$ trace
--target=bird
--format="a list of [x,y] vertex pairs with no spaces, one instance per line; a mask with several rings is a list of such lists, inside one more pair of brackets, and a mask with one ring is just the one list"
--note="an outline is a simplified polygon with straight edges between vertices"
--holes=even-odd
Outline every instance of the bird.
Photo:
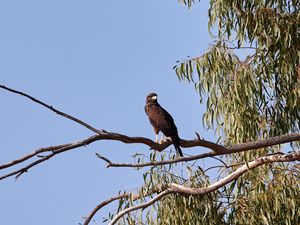
[[183,158],[183,154],[180,147],[180,139],[179,137],[177,128],[171,115],[162,107],[160,105],[158,102],[157,95],[156,93],[151,93],[147,95],[146,100],[145,111],[148,117],[150,122],[154,129],[156,136],[155,142],[159,141],[158,140],[158,134],[160,131],[167,137],[171,139],[177,153]]

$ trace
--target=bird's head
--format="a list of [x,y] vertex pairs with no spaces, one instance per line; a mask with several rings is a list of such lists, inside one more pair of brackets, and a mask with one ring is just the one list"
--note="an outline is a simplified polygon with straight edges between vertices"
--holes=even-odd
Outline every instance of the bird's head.
[[146,103],[153,102],[157,102],[157,94],[155,93],[151,93],[147,95],[146,99]]

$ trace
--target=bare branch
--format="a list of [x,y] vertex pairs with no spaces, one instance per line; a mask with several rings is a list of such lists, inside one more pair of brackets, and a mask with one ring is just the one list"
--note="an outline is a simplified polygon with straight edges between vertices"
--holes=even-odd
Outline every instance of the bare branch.
[[143,209],[153,204],[157,201],[164,197],[165,196],[171,193],[172,193],[172,191],[168,189],[166,189],[147,202],[142,204],[127,208],[119,212],[112,220],[109,224],[110,225],[114,225],[120,218],[126,214],[127,214],[132,211],[138,210],[139,209]]
[[[112,162],[107,164],[107,167],[131,167],[138,168],[150,166],[154,166],[163,165],[181,162],[185,162],[192,161],[209,157],[224,155],[241,152],[251,150],[256,150],[256,149],[278,145],[295,141],[300,141],[300,133],[291,133],[293,134],[288,134],[274,137],[258,141],[239,144],[234,145],[230,147],[226,147],[216,144],[217,146],[221,146],[222,148],[221,152],[216,152],[214,147],[203,146],[203,141],[208,142],[204,140],[181,140],[185,147],[191,147],[198,146],[207,147],[214,150],[210,152],[192,156],[178,158],[169,160],[149,162],[134,164],[136,163],[114,163]],[[165,143],[160,144],[163,146]],[[218,147],[219,151],[221,149]]]
[[[136,167],[155,166],[175,163],[180,162],[184,162],[191,161],[203,158],[234,153],[266,147],[285,143],[300,140],[300,133],[292,133],[294,134],[289,134],[275,137],[259,141],[240,144],[235,145],[231,147],[226,147],[204,140],[181,140],[181,146],[186,148],[191,147],[200,146],[209,148],[213,150],[219,149],[217,151],[213,151],[193,156],[177,158],[171,160],[151,162],[137,164],[127,163],[108,163],[106,167]],[[99,140],[113,140],[120,141],[124,143],[141,143],[147,145],[156,150],[161,151],[168,147],[171,143],[170,141],[164,142],[160,144],[153,141],[147,138],[141,137],[131,137],[121,134],[110,132],[106,132],[95,135],[81,141],[75,143],[39,149],[32,153],[24,156],[18,159],[6,164],[0,165],[0,170],[6,168],[13,166],[21,162],[23,162],[44,151],[51,151],[50,148],[59,148],[53,152],[55,153],[46,156],[20,169],[0,177],[0,180],[4,179],[11,176],[18,174],[22,174],[34,166],[51,158],[55,155],[65,151],[77,148]]]
[[[67,151],[73,149],[80,147],[85,146],[97,140],[98,140],[98,135],[95,135],[81,141],[75,142],[71,144],[64,147],[62,147],[56,150],[53,150],[52,153],[37,160],[31,163],[26,166],[14,171],[4,175],[0,177],[0,180],[16,175],[16,179],[17,178],[34,166],[35,166],[51,158],[56,155]],[[15,163],[16,164],[19,162]]]
[[105,132],[104,130],[99,130],[84,122],[70,115],[56,109],[52,106],[45,103],[23,92],[15,90],[16,89],[9,88],[3,85],[0,85],[0,88],[4,89],[11,92],[18,94],[27,98],[45,107],[59,115],[71,120],[81,125],[98,134]]
[[52,146],[44,148],[42,148],[35,150],[35,151],[20,158],[12,161],[8,163],[1,165],[0,166],[0,170],[10,167],[25,161],[39,154],[44,152],[53,151],[71,145],[71,143],[69,144],[65,144],[56,146]]
[[102,202],[94,208],[92,212],[89,214],[84,223],[84,225],[88,225],[89,224],[91,220],[97,212],[98,211],[103,207],[112,202],[119,199],[124,198],[126,198],[130,195],[126,193],[125,193],[117,196],[115,196]]
[[126,198],[130,199],[129,198],[133,201],[146,197],[155,193],[162,192],[160,191],[164,188],[163,187],[159,187],[142,194],[140,193],[136,194],[132,193],[126,193],[115,196],[102,202],[93,209],[92,211],[86,218],[84,225],[88,225],[91,220],[96,213],[103,207],[112,202],[119,199]]
[[238,178],[248,171],[253,169],[264,164],[279,162],[288,162],[293,161],[300,160],[300,152],[297,152],[293,154],[277,154],[261,157],[258,158],[250,162],[246,165],[241,166],[241,167],[227,176],[211,185],[207,187],[199,188],[192,188],[177,184],[173,183],[168,184],[166,189],[159,194],[155,197],[145,203],[127,208],[119,212],[112,220],[108,225],[113,225],[123,216],[131,212],[139,209],[143,209],[153,204],[162,198],[172,193],[188,194],[193,195],[201,195],[209,193],[214,191]]
[[98,153],[95,153],[97,157],[103,160],[109,164],[112,163],[109,159],[103,156]]
[[[71,120],[79,124],[100,135],[102,135],[103,139],[110,140],[117,140],[121,141],[125,143],[139,143],[147,145],[152,149],[156,150],[161,151],[168,147],[171,143],[169,140],[161,144],[154,142],[149,139],[141,137],[128,137],[128,136],[103,130],[103,129],[99,130],[86,123],[81,120],[59,110],[50,105],[47,104],[23,92],[7,87],[4,85],[0,85],[0,88],[4,89],[10,92],[18,94],[27,98],[34,102],[39,104],[52,111],[59,115]],[[205,140],[198,140],[197,142],[181,140],[181,147],[191,147],[200,146],[209,148],[215,151],[223,151],[226,149],[222,146]]]

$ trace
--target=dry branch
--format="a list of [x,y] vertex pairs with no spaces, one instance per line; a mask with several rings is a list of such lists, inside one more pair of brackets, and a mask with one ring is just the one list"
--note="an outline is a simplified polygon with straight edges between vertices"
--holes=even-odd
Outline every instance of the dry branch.
[[[121,141],[125,143],[138,143],[148,145],[152,149],[159,151],[162,151],[172,144],[169,140],[161,144],[154,142],[148,138],[140,137],[131,137],[118,133],[108,132],[103,129],[97,129],[83,121],[75,117],[61,111],[48,104],[45,103],[40,100],[33,97],[23,92],[7,87],[4,85],[0,85],[0,89],[1,88],[13,93],[18,94],[27,98],[38,104],[43,106],[48,109],[57,114],[73,121],[79,124],[100,135],[101,135],[102,139],[109,140],[116,140]],[[227,150],[223,146],[206,140],[202,140],[198,138],[197,140],[191,141],[181,140],[181,146],[186,148],[198,146],[209,148],[215,151],[221,152]]]
[[[241,152],[251,150],[255,150],[260,148],[269,147],[282,144],[296,141],[300,141],[300,133],[293,133],[291,134],[287,134],[253,142],[238,144],[228,147],[220,146],[224,149],[219,152],[210,146],[209,148],[213,150],[213,151],[197,155],[185,157],[178,158],[169,160],[148,162],[135,164],[136,163],[114,163],[110,161],[104,160],[103,156],[99,157],[99,153],[97,156],[102,160],[106,161],[108,167],[131,167],[138,168],[150,166],[154,166],[163,165],[181,162],[185,162],[192,161],[205,158]],[[196,147],[194,146],[208,147],[207,145],[203,146],[203,140],[181,140],[182,143],[185,143],[184,147]]]
[[0,166],[0,170],[10,167],[23,162],[41,153],[47,152],[49,151],[53,151],[70,145],[72,144],[62,144],[64,145],[52,146],[38,149],[33,152],[22,157],[14,160],[8,163],[1,165]]
[[109,225],[113,225],[114,224],[123,216],[127,214],[132,211],[138,210],[139,209],[143,209],[153,204],[157,201],[164,197],[165,196],[171,193],[172,193],[172,191],[168,189],[166,189],[150,200],[148,202],[138,205],[128,208],[125,209],[119,212],[112,220],[109,224]]
[[[56,155],[70,150],[73,149],[87,145],[97,140],[98,136],[99,135],[95,135],[81,141],[75,142],[64,147],[59,148],[55,150],[52,150],[52,153],[41,158],[31,163],[26,166],[14,171],[4,175],[0,177],[0,180],[16,175],[16,179],[17,178],[34,166],[35,166],[51,158]],[[18,163],[20,161],[16,161],[14,165]],[[34,154],[32,153],[27,156]],[[26,155],[25,157],[22,158],[26,158]],[[10,163],[6,164],[7,165]]]
[[98,134],[105,132],[104,130],[99,130],[86,123],[81,120],[63,112],[56,109],[52,106],[45,103],[23,92],[10,88],[9,88],[4,85],[0,85],[0,88],[4,89],[10,92],[18,94],[27,98],[38,104],[39,104],[45,107],[59,115],[71,120],[81,125]]
[[156,188],[147,192],[142,195],[141,193],[136,194],[132,193],[124,193],[110,198],[102,202],[94,208],[86,218],[84,224],[84,225],[88,225],[89,223],[97,212],[98,211],[103,207],[112,202],[119,199],[125,198],[135,201],[144,197],[146,197],[155,193],[157,193],[161,191],[162,189],[162,187],[158,187],[160,188]]

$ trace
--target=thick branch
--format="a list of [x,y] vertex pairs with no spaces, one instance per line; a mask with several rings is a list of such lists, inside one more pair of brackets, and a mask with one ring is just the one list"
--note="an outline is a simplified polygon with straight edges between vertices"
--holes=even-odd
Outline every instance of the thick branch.
[[169,186],[174,192],[179,193],[186,194],[199,195],[209,193],[216,190],[241,176],[242,175],[246,172],[259,166],[266,164],[278,162],[288,162],[300,160],[300,152],[296,152],[298,153],[288,154],[277,154],[261,157],[258,158],[242,166],[235,171],[230,174],[222,179],[207,187],[201,188],[196,188],[184,187],[183,185],[179,185],[174,183],[169,184]]
[[250,162],[246,165],[241,166],[241,167],[227,176],[211,185],[207,187],[199,188],[192,188],[177,184],[173,183],[168,184],[166,190],[163,191],[155,197],[145,203],[127,208],[119,212],[112,220],[109,225],[113,225],[122,217],[130,212],[140,209],[143,209],[153,204],[162,198],[172,193],[188,194],[195,195],[201,195],[209,193],[214,191],[238,178],[248,171],[253,169],[264,164],[272,163],[277,162],[288,162],[293,161],[300,160],[300,152],[292,154],[277,154],[258,158]]
[[[214,151],[193,156],[177,158],[172,160],[142,163],[141,164],[123,163],[108,163],[106,167],[138,167],[153,166],[169,164],[180,162],[184,162],[191,161],[203,158],[234,153],[266,147],[285,143],[300,140],[300,133],[295,133],[293,134],[288,134],[254,142],[239,144],[235,145],[231,147],[226,147],[204,140],[181,140],[181,146],[186,148],[198,146],[212,148],[210,149],[214,150],[218,149],[218,152]],[[39,149],[34,152],[6,164],[0,165],[0,170],[6,168],[11,167],[21,162],[23,162],[42,152],[53,151],[53,153],[42,158],[20,169],[0,177],[0,180],[4,179],[11,176],[21,173],[27,172],[27,170],[38,164],[47,160],[60,153],[83,146],[99,140],[113,140],[120,141],[124,143],[141,143],[149,146],[153,149],[159,149],[160,152],[171,144],[171,142],[165,142],[161,144],[154,142],[148,138],[140,137],[131,137],[124,135],[110,132],[106,132],[95,135],[81,141],[74,143]],[[58,150],[52,150],[56,148]]]

